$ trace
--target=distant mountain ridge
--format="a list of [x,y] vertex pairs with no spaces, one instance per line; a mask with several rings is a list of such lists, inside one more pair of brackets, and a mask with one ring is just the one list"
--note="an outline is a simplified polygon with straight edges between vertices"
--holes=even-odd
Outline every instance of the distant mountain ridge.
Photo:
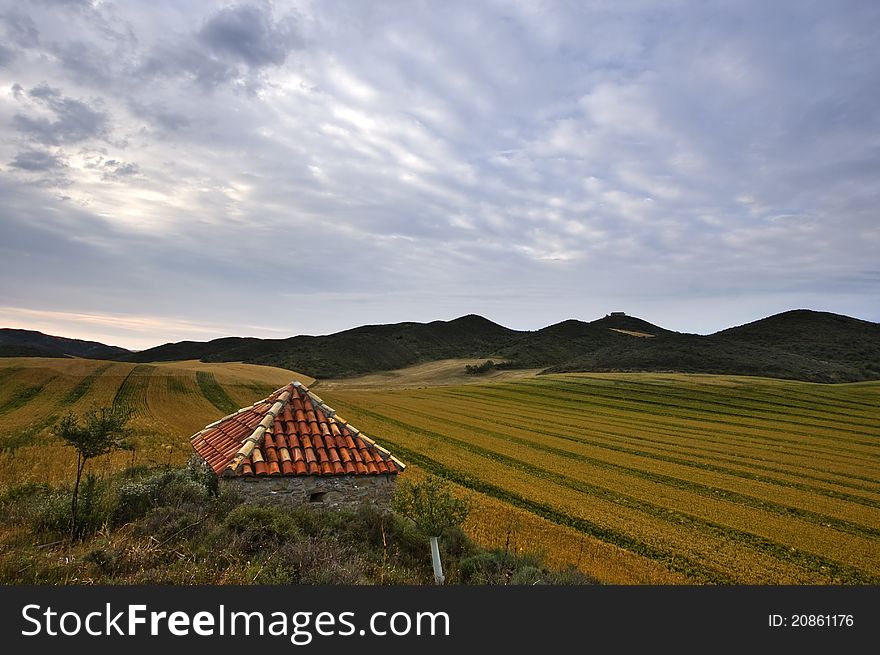
[[113,359],[132,352],[124,348],[106,345],[98,342],[48,335],[38,331],[8,328],[0,328],[0,356],[29,356],[62,357],[70,356],[94,359]]
[[[84,357],[140,362],[198,359],[211,362],[239,361],[284,367],[319,378],[347,377],[448,358],[480,358],[501,360],[506,368],[539,368],[546,372],[601,372],[628,371],[706,373],[763,376],[822,382],[849,382],[880,379],[880,324],[830,313],[807,310],[792,310],[706,336],[670,331],[636,317],[614,313],[590,322],[571,319],[534,331],[515,331],[473,314],[448,321],[367,325],[324,336],[296,336],[284,339],[227,337],[205,342],[181,341],[136,352],[96,343],[49,337],[51,348],[35,336],[17,343],[9,338],[10,333],[38,334],[21,330],[0,330],[0,355],[4,348],[27,348]],[[71,344],[86,344],[75,349]]]
[[571,319],[534,331],[515,331],[473,314],[448,321],[364,326],[325,336],[297,336],[286,339],[226,338],[203,343],[180,342],[122,356],[123,360],[143,362],[198,358],[207,361],[241,361],[285,367],[320,378],[344,377],[397,368],[444,358],[501,358],[509,368],[539,368],[548,372],[667,371],[765,376],[824,382],[845,382],[880,379],[880,324],[813,310],[793,310],[706,336],[670,331],[633,316],[612,314],[590,322]]

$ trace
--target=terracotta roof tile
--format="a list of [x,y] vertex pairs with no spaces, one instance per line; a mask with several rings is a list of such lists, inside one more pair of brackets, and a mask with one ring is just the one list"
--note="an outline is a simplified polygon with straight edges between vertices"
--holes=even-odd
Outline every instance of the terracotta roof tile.
[[217,474],[245,476],[290,475],[358,475],[395,474],[403,469],[384,449],[380,449],[369,439],[365,439],[339,417],[316,396],[299,383],[292,383],[277,390],[264,400],[220,420],[193,436],[190,441],[196,451]]

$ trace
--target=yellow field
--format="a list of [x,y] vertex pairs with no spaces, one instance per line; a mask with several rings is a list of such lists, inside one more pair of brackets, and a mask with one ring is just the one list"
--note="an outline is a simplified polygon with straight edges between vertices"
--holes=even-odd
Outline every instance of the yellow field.
[[[480,544],[542,554],[552,566],[571,564],[602,581],[623,584],[739,583],[748,584],[880,584],[880,383],[824,385],[746,377],[658,374],[582,374],[537,376],[532,372],[507,372],[492,379],[463,376],[463,361],[455,360],[355,379],[317,382],[322,397],[350,421],[409,464],[404,476],[415,481],[428,473],[441,474],[475,501],[465,529]],[[0,487],[23,481],[68,482],[73,470],[73,452],[53,439],[48,427],[67,410],[79,412],[92,405],[120,404],[134,408],[138,450],[96,460],[93,471],[136,463],[180,463],[191,455],[187,438],[209,422],[258,399],[295,378],[312,385],[313,379],[289,371],[251,365],[186,362],[137,365],[86,360],[17,358],[0,361]]]
[[408,476],[427,471],[447,476],[475,498],[475,508],[467,530],[480,542],[542,552],[555,564],[572,563],[601,580],[617,583],[872,584],[880,583],[880,384],[823,385],[745,377],[648,374],[575,374],[543,376],[465,386],[379,390],[342,382],[322,390],[322,396],[359,428],[372,435],[410,465]]
[[55,440],[50,433],[50,426],[66,412],[81,413],[90,407],[115,404],[129,407],[135,411],[131,425],[135,433],[136,451],[115,453],[89,464],[94,470],[111,469],[133,463],[182,463],[192,454],[187,438],[212,421],[266,396],[295,378],[309,385],[314,379],[285,369],[236,363],[207,364],[196,361],[154,364],[115,363],[82,359],[0,358],[0,487],[27,481],[56,483],[70,480],[75,464],[74,451]]

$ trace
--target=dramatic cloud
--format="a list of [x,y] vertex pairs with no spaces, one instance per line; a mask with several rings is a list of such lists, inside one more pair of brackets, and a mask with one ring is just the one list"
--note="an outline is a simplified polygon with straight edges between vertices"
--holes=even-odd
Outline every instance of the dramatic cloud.
[[216,54],[221,57],[241,60],[251,67],[283,64],[290,50],[298,45],[300,41],[295,29],[295,23],[290,17],[276,24],[265,9],[255,6],[231,6],[222,9],[208,19],[199,33],[199,38]]
[[16,114],[13,119],[14,126],[36,142],[52,145],[59,145],[63,143],[76,143],[105,135],[108,127],[108,120],[106,114],[91,107],[82,101],[63,96],[59,90],[43,84],[31,89],[27,95],[36,110],[47,110],[48,115]]
[[39,151],[25,151],[27,152],[18,153],[10,164],[11,167],[29,171],[45,171],[60,168],[65,165],[59,156],[47,152]]
[[[535,328],[570,317],[589,319],[619,309],[676,329],[706,332],[795,307],[812,307],[880,321],[880,113],[880,10],[870,3],[532,2],[364,3],[340,0],[179,3],[162,0],[148,4],[111,2],[15,3],[0,11],[0,163],[0,295],[25,323],[36,312],[107,317],[102,330],[118,320],[120,343],[145,345],[194,335],[261,334],[323,333],[364,323],[446,318],[474,311],[516,328]],[[167,330],[135,332],[125,317],[148,317]],[[71,335],[88,337],[87,321],[70,319]]]

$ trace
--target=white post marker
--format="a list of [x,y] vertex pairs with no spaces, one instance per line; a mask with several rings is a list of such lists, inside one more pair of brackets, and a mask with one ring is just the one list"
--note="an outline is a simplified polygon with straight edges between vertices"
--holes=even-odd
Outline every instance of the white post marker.
[[443,584],[445,579],[443,574],[439,550],[438,537],[430,537],[431,552],[435,579],[435,583],[439,585]]

